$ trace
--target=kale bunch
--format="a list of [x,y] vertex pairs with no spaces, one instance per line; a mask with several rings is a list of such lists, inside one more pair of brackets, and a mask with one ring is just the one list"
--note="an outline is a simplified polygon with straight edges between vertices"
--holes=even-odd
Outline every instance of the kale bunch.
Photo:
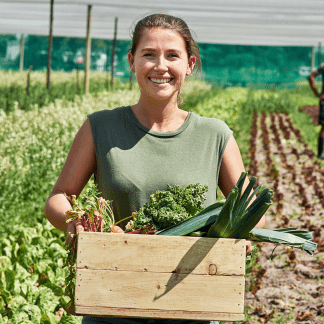
[[138,212],[134,213],[134,220],[131,220],[126,227],[126,231],[132,231],[144,228],[148,228],[151,230],[160,230],[179,223],[184,220],[195,215],[203,209],[203,204],[206,199],[206,193],[208,189],[208,185],[195,184],[191,184],[184,188],[177,185],[171,186],[167,184],[167,190],[163,191],[158,191],[150,196],[149,202],[144,204],[139,210]]

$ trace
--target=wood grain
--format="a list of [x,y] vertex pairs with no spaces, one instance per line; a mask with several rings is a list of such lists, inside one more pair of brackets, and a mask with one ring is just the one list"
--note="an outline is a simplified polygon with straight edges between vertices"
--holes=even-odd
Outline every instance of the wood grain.
[[79,233],[78,242],[75,310],[76,314],[86,314],[99,316],[186,319],[215,320],[244,320],[245,260],[245,240],[147,235],[95,233]]
[[205,274],[210,274],[210,265],[213,264],[217,267],[217,274],[224,275],[245,275],[245,240],[207,238],[193,237],[164,236],[152,235],[93,233],[80,233],[78,243],[77,267],[82,268],[95,269],[143,271],[162,272],[171,272],[176,270],[182,273]]
[[116,271],[110,270],[92,270],[80,269],[77,274],[76,287],[76,305],[98,306],[103,307],[141,308],[195,311],[215,312],[231,312],[238,313],[243,311],[244,285],[245,278],[238,276],[220,276],[176,274],[147,272]]
[[118,308],[98,307],[76,306],[79,315],[87,316],[86,315],[106,317],[115,317],[146,318],[175,319],[200,320],[204,320],[209,321],[213,320],[234,321],[244,321],[244,314],[226,313],[222,312],[218,313],[214,312],[201,312],[179,311],[144,309]]

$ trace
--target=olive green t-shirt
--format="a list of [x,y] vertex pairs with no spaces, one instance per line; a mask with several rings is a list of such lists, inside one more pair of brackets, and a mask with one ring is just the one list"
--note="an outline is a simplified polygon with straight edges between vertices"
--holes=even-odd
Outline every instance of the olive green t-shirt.
[[95,147],[97,163],[97,176],[95,180],[102,195],[106,200],[113,200],[113,210],[116,221],[129,216],[149,200],[149,196],[159,190],[165,190],[168,184],[184,187],[190,184],[200,183],[208,186],[207,199],[204,205],[208,206],[216,201],[216,194],[220,165],[225,148],[232,132],[224,122],[218,119],[203,117],[190,112],[184,123],[176,131],[160,132],[151,130],[140,123],[129,106],[94,112],[88,116],[90,121]]

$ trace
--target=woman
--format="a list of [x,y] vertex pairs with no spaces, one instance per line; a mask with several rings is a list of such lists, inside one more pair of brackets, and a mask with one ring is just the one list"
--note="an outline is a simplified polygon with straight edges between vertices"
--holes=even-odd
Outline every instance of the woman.
[[[200,183],[209,187],[205,206],[215,202],[218,185],[226,197],[237,181],[244,169],[239,149],[231,131],[225,123],[217,119],[202,117],[180,109],[181,98],[180,91],[186,77],[201,66],[198,46],[194,41],[187,25],[183,20],[169,15],[155,14],[146,17],[138,22],[133,33],[132,46],[128,56],[131,71],[136,74],[136,78],[140,88],[140,97],[138,102],[131,106],[96,112],[88,116],[75,138],[62,171],[46,203],[45,212],[48,219],[55,227],[68,233],[67,242],[71,239],[70,234],[83,231],[82,226],[76,221],[66,224],[65,215],[71,207],[64,194],[78,196],[90,178],[94,174],[98,188],[104,198],[113,201],[113,209],[116,220],[121,220],[139,209],[148,199],[150,195],[158,190],[165,190],[167,184],[185,186],[191,183]],[[167,323],[167,320],[113,319],[99,319],[85,317],[82,323],[147,323],[156,322]],[[248,241],[246,253],[252,252],[251,243]],[[264,227],[264,216],[256,227]]]

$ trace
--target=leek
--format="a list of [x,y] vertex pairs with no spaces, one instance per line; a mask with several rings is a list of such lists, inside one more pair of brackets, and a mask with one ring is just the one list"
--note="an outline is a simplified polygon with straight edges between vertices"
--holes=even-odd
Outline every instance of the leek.
[[220,238],[226,238],[245,239],[253,241],[266,242],[285,245],[301,249],[312,255],[318,245],[312,241],[313,233],[295,228],[285,228],[273,230],[263,229],[255,227],[272,203],[271,199],[273,195],[273,191],[265,187],[251,204],[253,198],[261,188],[261,184],[252,192],[254,186],[256,182],[257,177],[253,177],[242,194],[243,186],[247,176],[247,172],[243,172],[240,177],[237,183],[231,191],[225,202],[218,202],[206,208],[193,217],[188,219],[177,225],[165,229],[156,233],[158,235],[185,235],[204,236]]
[[313,236],[313,232],[302,231],[305,233],[298,233],[298,235],[293,231],[288,230],[290,229],[271,230],[258,228],[254,228],[247,236],[246,239],[254,241],[275,243],[279,243],[306,251],[308,254],[312,255],[318,245],[307,238]]
[[253,177],[243,194],[242,193],[242,188],[247,176],[247,172],[243,172],[240,177],[237,183],[231,191],[226,201],[222,210],[214,224],[210,226],[207,236],[211,237],[234,238],[245,238],[247,234],[251,231],[260,220],[271,204],[271,199],[273,195],[273,191],[268,188],[263,189],[263,190],[252,203],[249,207],[247,207],[253,197],[259,190],[261,186],[258,187],[252,194],[250,198],[249,197],[253,187],[256,181],[256,177]]

